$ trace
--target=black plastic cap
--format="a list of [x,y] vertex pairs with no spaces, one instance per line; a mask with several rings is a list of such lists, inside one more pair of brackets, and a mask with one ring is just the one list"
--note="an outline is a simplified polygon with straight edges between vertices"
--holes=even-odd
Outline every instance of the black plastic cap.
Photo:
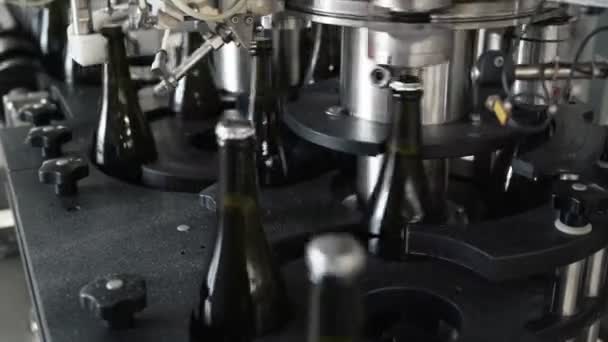
[[81,288],[79,295],[80,304],[83,309],[92,313],[94,317],[106,322],[109,327],[113,329],[125,329],[133,327],[134,323],[134,314],[143,310],[147,304],[146,284],[144,279],[140,276],[129,274],[112,274],[98,278]]
[[608,192],[603,188],[597,185],[579,181],[567,181],[561,180],[555,185],[553,196],[553,204],[555,209],[559,211],[559,217],[561,222],[566,225],[572,227],[583,227],[590,223],[589,216],[599,212],[608,210]]
[[67,196],[77,194],[77,182],[89,175],[89,168],[88,163],[85,158],[74,156],[70,157],[66,157],[48,160],[44,162],[40,168],[38,173],[40,182],[44,184],[50,184],[55,185],[55,191],[58,196]]
[[61,125],[50,125],[31,128],[25,142],[33,147],[41,148],[42,157],[46,159],[53,158],[61,157],[61,148],[63,144],[69,142],[72,138],[72,131],[68,127]]
[[45,103],[33,105],[26,106],[20,109],[19,114],[19,118],[23,121],[28,122],[35,126],[45,126],[50,124],[52,120],[57,120],[62,119],[57,106],[51,102],[45,102]]

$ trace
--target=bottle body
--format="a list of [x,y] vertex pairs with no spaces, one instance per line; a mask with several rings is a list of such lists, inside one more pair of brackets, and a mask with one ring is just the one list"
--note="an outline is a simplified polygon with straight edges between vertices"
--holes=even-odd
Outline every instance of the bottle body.
[[288,168],[285,148],[280,129],[280,106],[281,97],[275,86],[272,57],[272,43],[270,39],[260,37],[253,42],[250,51],[252,58],[252,72],[248,114],[248,118],[253,124],[256,131],[257,143],[257,166],[260,183],[265,186],[282,184],[287,181],[288,173]]
[[124,35],[120,27],[111,26],[102,28],[102,34],[108,38],[108,60],[103,67],[103,86],[101,102],[99,110],[99,121],[96,132],[94,134],[90,160],[102,170],[109,175],[129,181],[138,181],[141,176],[141,165],[155,160],[157,155],[154,139],[148,123],[145,118],[140,106],[137,94],[131,81],[124,41]]
[[201,291],[201,302],[193,323],[193,329],[201,340],[208,340],[211,336],[220,341],[245,341],[255,336],[262,335],[278,328],[286,319],[285,310],[286,306],[284,286],[271,253],[262,227],[257,195],[254,131],[248,121],[235,117],[221,119],[216,129],[218,137],[220,174],[219,178],[218,209],[218,236],[206,282]]
[[373,192],[368,210],[368,229],[371,236],[368,247],[370,252],[384,258],[401,260],[407,253],[407,225],[433,219],[433,214],[431,206],[430,194],[421,155],[421,127],[420,106],[422,95],[421,87],[416,86],[412,89],[393,91],[394,114],[391,135],[388,142],[386,156],[381,171],[379,180]]

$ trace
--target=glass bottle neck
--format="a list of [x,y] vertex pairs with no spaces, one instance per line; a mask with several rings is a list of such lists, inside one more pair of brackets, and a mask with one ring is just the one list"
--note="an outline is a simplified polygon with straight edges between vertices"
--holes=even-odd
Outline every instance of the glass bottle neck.
[[221,208],[227,205],[231,205],[233,200],[245,204],[257,206],[257,176],[255,162],[254,142],[253,138],[248,138],[243,140],[235,140],[225,141],[219,150],[219,207]]
[[250,98],[253,100],[258,99],[272,95],[274,90],[272,58],[272,50],[268,48],[264,48],[260,47],[252,52],[252,76],[250,94]]
[[392,127],[392,132],[388,148],[389,152],[393,152],[402,156],[409,157],[420,157],[421,155],[421,119],[421,105],[422,91],[397,91],[393,93],[393,104],[398,108],[394,108],[394,121]]
[[125,37],[122,28],[116,27],[102,29],[102,34],[108,39],[107,51],[108,55],[108,59],[104,65],[104,77],[114,78],[117,80],[130,80],[129,67],[125,45]]
[[311,295],[310,312],[308,332],[308,342],[355,342],[359,340],[363,323],[363,309],[361,303],[361,294],[359,289],[355,280],[347,280],[334,277],[326,277],[311,286]]

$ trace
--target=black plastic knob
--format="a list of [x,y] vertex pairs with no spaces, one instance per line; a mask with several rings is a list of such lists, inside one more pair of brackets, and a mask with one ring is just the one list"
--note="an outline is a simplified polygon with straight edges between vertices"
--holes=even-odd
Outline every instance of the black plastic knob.
[[50,125],[48,126],[34,127],[30,129],[26,141],[28,143],[33,147],[41,148],[42,156],[43,158],[47,159],[60,157],[62,153],[61,150],[62,144],[69,142],[72,138],[72,132],[68,127],[60,125]]
[[598,212],[608,210],[608,192],[603,188],[597,185],[579,181],[568,181],[560,180],[556,185],[553,195],[553,204],[555,209],[559,211],[559,220],[564,224],[570,227],[583,227],[590,223],[589,216]]
[[50,125],[52,120],[58,120],[62,118],[57,107],[53,102],[46,102],[38,103],[33,105],[29,105],[25,106],[19,110],[19,118],[23,121],[28,122],[35,126],[43,126]]
[[59,196],[67,196],[74,195],[78,192],[77,183],[79,180],[88,176],[89,172],[89,167],[85,158],[74,156],[46,160],[39,169],[39,179],[42,184],[51,184],[55,186],[55,193]]
[[79,296],[81,308],[90,312],[97,318],[105,321],[110,328],[115,329],[123,329],[133,327],[134,323],[134,314],[143,310],[147,306],[146,284],[144,279],[140,276],[128,274],[114,274],[95,279],[90,283],[81,288]]

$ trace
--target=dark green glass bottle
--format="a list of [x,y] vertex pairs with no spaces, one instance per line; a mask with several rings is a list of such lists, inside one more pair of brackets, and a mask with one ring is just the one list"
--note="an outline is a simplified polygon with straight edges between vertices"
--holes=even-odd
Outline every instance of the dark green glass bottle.
[[364,311],[362,301],[362,294],[359,287],[358,280],[365,267],[365,251],[352,236],[345,234],[327,234],[313,239],[306,247],[306,262],[309,270],[310,294],[307,342],[354,342],[361,341]]
[[251,84],[249,99],[248,119],[254,124],[257,140],[257,165],[260,182],[264,186],[284,184],[287,180],[288,170],[285,149],[281,135],[279,118],[281,97],[274,87],[272,53],[272,40],[265,37],[256,37],[249,48],[252,59]]
[[216,128],[216,132],[219,151],[218,234],[206,281],[202,286],[200,307],[195,311],[192,326],[193,335],[201,341],[247,341],[253,336],[263,335],[280,327],[286,319],[286,311],[287,305],[284,286],[271,252],[263,230],[258,202],[258,189],[255,164],[255,132],[250,123],[234,111],[222,118]]
[[153,135],[141,109],[138,98],[131,80],[124,42],[125,37],[120,26],[105,26],[101,31],[108,41],[108,60],[103,67],[103,89],[101,102],[99,110],[99,122],[93,138],[91,154],[91,161],[107,174],[119,178],[129,181],[138,181],[141,176],[141,165],[155,160],[157,155]]
[[368,213],[368,230],[370,234],[369,247],[370,252],[384,258],[400,260],[406,256],[407,238],[407,224],[420,222],[432,216],[430,194],[422,162],[421,149],[421,111],[420,106],[423,93],[420,83],[415,79],[409,78],[403,82],[393,82],[393,117],[392,130],[387,145],[387,151],[378,182],[371,197]]
[[[171,107],[178,117],[184,120],[196,120],[207,119],[218,116],[222,106],[219,93],[214,84],[210,66],[206,58],[197,64],[194,69],[181,79],[172,98]],[[184,59],[204,42],[199,32],[189,32],[183,34],[184,40],[182,51]]]
[[53,1],[44,8],[41,13],[39,44],[44,57],[43,62],[48,73],[59,79],[64,79],[64,74],[67,55],[67,33],[69,6],[69,1]]

